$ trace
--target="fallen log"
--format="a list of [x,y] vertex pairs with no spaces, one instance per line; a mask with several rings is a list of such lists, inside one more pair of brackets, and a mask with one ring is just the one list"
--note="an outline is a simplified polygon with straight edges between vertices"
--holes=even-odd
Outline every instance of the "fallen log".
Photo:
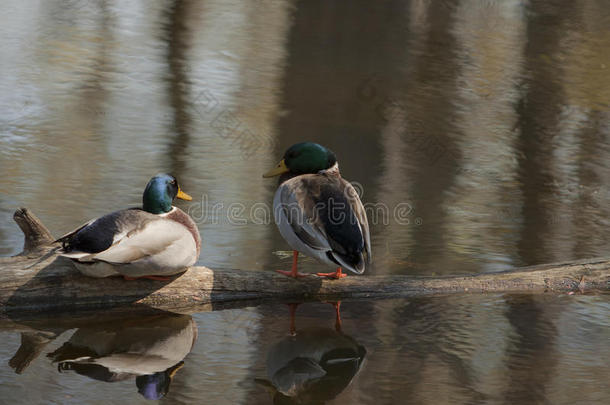
[[437,294],[499,292],[535,292],[604,291],[610,288],[610,259],[596,259],[528,267],[505,272],[435,277],[423,277],[399,275],[383,276],[352,276],[339,280],[322,279],[314,275],[296,280],[272,272],[219,269],[214,270],[201,266],[193,267],[168,281],[137,280],[128,282],[120,278],[95,279],[81,275],[68,260],[55,254],[52,236],[40,221],[27,209],[16,210],[14,217],[25,235],[24,251],[18,255],[0,259],[0,317],[14,319],[20,318],[29,313],[39,317],[44,314],[60,314],[74,311],[95,310],[128,306],[186,313],[212,309],[226,305],[247,305],[263,300],[296,301],[429,296]]

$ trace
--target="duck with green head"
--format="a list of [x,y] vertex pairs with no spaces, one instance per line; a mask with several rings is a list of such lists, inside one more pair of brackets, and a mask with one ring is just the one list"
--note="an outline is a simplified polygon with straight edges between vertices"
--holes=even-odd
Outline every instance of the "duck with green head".
[[334,329],[323,327],[308,328],[297,331],[295,324],[296,304],[291,304],[290,334],[284,338],[272,345],[268,352],[266,364],[268,379],[254,379],[258,384],[267,389],[274,399],[274,404],[323,404],[337,397],[350,383],[358,373],[362,366],[367,352],[365,347],[343,332],[339,316],[337,317]]
[[277,271],[292,277],[306,276],[297,271],[298,251],[325,264],[340,266],[333,273],[317,273],[317,275],[333,278],[343,278],[342,267],[358,274],[363,273],[367,263],[371,262],[371,253],[369,229],[366,213],[361,201],[352,185],[341,177],[336,157],[334,153],[321,145],[311,142],[303,142],[291,146],[286,152],[277,167],[264,174],[264,178],[281,175],[273,203],[275,220],[281,234],[293,249],[293,265],[291,271]]
[[122,276],[127,279],[144,278],[167,280],[167,277],[184,271],[195,263],[199,256],[201,244],[201,240],[197,226],[188,214],[171,204],[175,198],[191,200],[189,195],[181,191],[176,178],[168,174],[160,174],[153,177],[148,183],[144,191],[142,208],[133,208],[117,211],[92,220],[57,240],[63,246],[58,254],[72,259],[77,269],[87,276],[96,277]]
[[74,332],[68,341],[46,356],[57,364],[57,370],[62,373],[70,371],[96,380],[110,383],[134,379],[139,393],[148,399],[159,400],[166,395],[176,374],[184,365],[184,360],[191,351],[196,341],[198,334],[197,325],[191,316],[166,313],[159,313],[146,316],[140,315],[136,317],[119,319],[107,322],[98,322],[83,326]]

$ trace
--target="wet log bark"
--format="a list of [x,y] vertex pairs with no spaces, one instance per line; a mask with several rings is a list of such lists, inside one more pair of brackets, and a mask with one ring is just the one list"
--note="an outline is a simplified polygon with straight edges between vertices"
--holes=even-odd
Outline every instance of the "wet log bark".
[[168,281],[137,280],[128,282],[120,278],[95,279],[81,275],[68,260],[55,254],[52,236],[40,221],[27,209],[20,209],[13,216],[25,235],[24,251],[17,256],[0,258],[0,318],[17,319],[29,313],[39,317],[45,314],[58,314],[77,311],[124,307],[154,308],[185,313],[213,309],[223,306],[245,306],[261,300],[296,301],[429,296],[437,294],[498,292],[577,292],[604,291],[610,288],[610,259],[598,259],[534,266],[505,272],[435,277],[421,277],[400,275],[380,276],[350,276],[340,280],[328,280],[313,276],[294,280],[271,271],[215,270],[200,266],[194,267]]

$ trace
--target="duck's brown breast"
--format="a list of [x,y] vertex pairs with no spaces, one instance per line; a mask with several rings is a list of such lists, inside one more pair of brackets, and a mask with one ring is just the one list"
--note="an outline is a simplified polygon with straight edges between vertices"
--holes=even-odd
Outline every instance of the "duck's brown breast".
[[192,235],[197,247],[197,255],[199,255],[201,246],[201,238],[196,224],[189,215],[177,207],[169,213],[166,218],[177,222],[186,227]]

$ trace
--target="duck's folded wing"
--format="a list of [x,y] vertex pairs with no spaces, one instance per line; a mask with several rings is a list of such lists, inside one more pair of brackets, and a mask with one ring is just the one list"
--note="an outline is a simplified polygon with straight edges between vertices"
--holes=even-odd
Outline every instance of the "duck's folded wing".
[[68,240],[72,237],[77,233],[88,226],[95,222],[98,218],[96,218],[87,222],[73,230],[67,233],[56,240],[55,239],[54,243],[63,243]]
[[[278,225],[283,235],[291,233],[303,244],[312,250],[314,254],[324,256],[332,261],[357,273],[364,271],[363,251],[370,252],[370,245],[365,242],[368,238],[368,226],[364,209],[354,189],[350,184],[338,177],[314,175],[303,175],[284,182],[279,188],[274,203],[274,208],[280,210]],[[350,188],[354,197],[350,197]]]
[[349,182],[342,180],[346,185],[346,190],[345,194],[350,204],[354,214],[360,226],[363,237],[367,263],[371,264],[372,258],[369,226],[366,211],[354,187]]
[[325,251],[331,249],[323,229],[316,217],[315,208],[315,204],[310,195],[303,190],[303,184],[297,178],[283,183],[279,188],[274,200],[274,209],[278,210],[276,214],[278,227],[285,232],[294,234],[303,244],[314,250],[321,250]]
[[76,361],[84,359],[89,359],[94,357],[97,355],[94,350],[84,346],[74,345],[69,342],[65,342],[63,345],[56,350],[52,352],[47,354],[47,357],[51,358],[54,363],[58,362],[67,361]]
[[125,234],[106,250],[94,254],[87,258],[78,259],[81,261],[85,260],[102,261],[119,264],[124,263],[130,263],[148,256],[157,254],[168,248],[172,244],[177,243],[184,238],[191,238],[190,233],[185,228],[175,221],[160,219],[147,222],[143,227],[135,229]]
[[68,257],[75,258],[82,258],[94,253],[98,253],[107,249],[127,234],[144,225],[149,221],[157,218],[139,209],[128,209],[114,212],[92,220],[63,236],[56,241],[62,244],[61,254]]
[[295,396],[307,386],[307,384],[323,377],[328,373],[316,362],[312,358],[296,357],[288,362],[285,366],[276,372],[272,379],[273,385],[281,392],[285,395],[291,396]]

